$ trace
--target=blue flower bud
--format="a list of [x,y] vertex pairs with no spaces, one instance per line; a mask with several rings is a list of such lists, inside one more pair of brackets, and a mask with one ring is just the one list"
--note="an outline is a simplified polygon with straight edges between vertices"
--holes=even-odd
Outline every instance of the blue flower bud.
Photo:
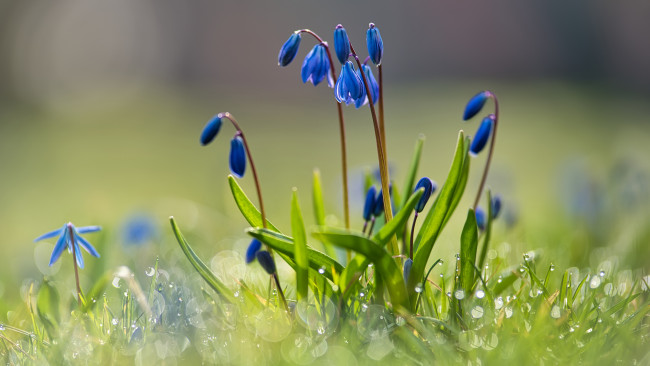
[[200,141],[202,145],[206,145],[210,143],[216,136],[221,128],[222,122],[221,114],[217,114],[208,122],[204,128],[200,137]]
[[477,207],[475,212],[476,222],[479,230],[483,231],[484,229],[485,231],[486,221],[486,217],[485,213],[483,209],[479,207]]
[[366,37],[368,53],[372,61],[375,65],[380,65],[382,60],[383,54],[383,41],[381,37],[380,33],[373,23],[370,22]]
[[[372,97],[373,104],[376,104],[378,99],[379,93],[379,86],[371,71],[370,67],[364,64],[363,63],[362,69],[365,74],[366,80],[368,84]],[[355,100],[355,107],[358,108],[368,103],[368,100],[366,90],[362,83],[362,96]],[[363,84],[363,78],[358,70],[357,72]]]
[[340,24],[335,27],[333,39],[334,39],[334,46],[336,53],[337,57],[342,65],[347,61],[350,53],[350,44],[348,36],[346,30]]
[[258,261],[265,271],[270,275],[274,274],[276,271],[276,267],[274,262],[273,259],[268,251],[259,251],[256,253],[256,257]]
[[344,103],[349,104],[353,101],[362,97],[363,93],[363,83],[350,61],[347,61],[343,66],[335,88],[335,97],[339,103],[346,102]]
[[244,176],[246,165],[246,155],[243,143],[241,136],[237,135],[231,140],[230,160],[229,158],[230,166],[230,170],[236,177],[241,178]]
[[246,257],[245,259],[247,264],[249,264],[255,260],[257,252],[261,249],[262,245],[262,244],[259,240],[255,239],[253,239],[249,245],[246,252]]
[[413,262],[414,261],[410,258],[408,258],[405,262],[403,268],[403,275],[405,283],[408,283],[408,278],[409,278]]
[[278,60],[278,64],[283,67],[288,65],[295,57],[298,51],[301,39],[300,33],[294,32],[284,44],[281,49],[279,53]]
[[463,120],[468,120],[475,116],[483,107],[490,95],[490,93],[486,91],[482,91],[477,94],[469,100],[464,111]]
[[484,118],[475,135],[470,146],[470,155],[475,156],[481,152],[486,145],[491,133],[494,121],[494,117],[495,116],[491,115],[485,118]]
[[318,43],[308,54],[304,60],[301,71],[301,75],[303,83],[310,81],[316,86],[326,77],[328,77],[328,82],[331,83],[328,76],[330,71],[330,66],[329,59],[327,56],[327,52],[324,45]]
[[491,202],[491,214],[493,219],[495,219],[499,216],[502,206],[502,201],[500,195],[496,195],[492,197]]
[[376,202],[376,188],[372,185],[367,192],[363,211],[363,217],[365,221],[369,221],[370,220],[375,208]]
[[[383,188],[379,193],[377,197],[374,209],[373,215],[376,217],[380,216],[384,211],[383,194]],[[389,187],[389,195],[391,195],[392,191],[392,184],[390,184]]]
[[437,188],[437,184],[427,177],[422,177],[418,182],[416,186],[414,191],[418,191],[420,188],[424,188],[424,192],[419,201],[415,207],[415,211],[419,213],[423,210],[430,197],[434,193]]

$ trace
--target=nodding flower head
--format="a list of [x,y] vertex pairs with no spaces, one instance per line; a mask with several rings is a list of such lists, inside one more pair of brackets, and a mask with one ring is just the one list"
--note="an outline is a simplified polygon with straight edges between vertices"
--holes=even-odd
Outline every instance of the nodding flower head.
[[428,177],[422,177],[418,182],[416,186],[414,191],[418,191],[420,188],[424,188],[424,192],[415,207],[415,211],[419,213],[423,210],[432,194],[434,193],[437,188],[437,184]]
[[374,24],[370,22],[366,37],[368,53],[372,61],[375,65],[380,65],[382,60],[383,54],[383,41],[379,31]]
[[236,135],[231,141],[231,146],[229,162],[231,171],[236,177],[241,178],[244,176],[246,165],[246,155],[245,150],[242,139],[240,135]]
[[200,137],[200,142],[202,145],[206,145],[210,143],[217,135],[221,127],[222,123],[222,115],[223,114],[219,113],[212,118],[205,126]]
[[477,207],[475,212],[476,222],[479,230],[483,231],[484,229],[485,231],[486,221],[486,216],[485,212],[481,207]]
[[502,201],[500,195],[496,195],[492,197],[491,202],[491,215],[493,219],[496,219],[499,215],[501,211],[502,205]]
[[468,120],[475,116],[483,107],[490,95],[489,91],[481,91],[470,99],[467,104],[464,113],[463,120]]
[[355,70],[351,62],[347,61],[343,66],[339,77],[336,83],[335,94],[336,100],[340,103],[344,103],[349,104],[363,96],[363,82]]
[[58,239],[53,250],[49,264],[51,266],[57,261],[66,247],[71,254],[73,251],[73,245],[76,257],[76,261],[80,268],[84,268],[84,263],[81,251],[80,246],[84,248],[87,252],[96,257],[100,257],[99,253],[96,250],[87,240],[83,238],[80,234],[95,232],[101,230],[101,227],[97,226],[89,226],[76,228],[70,221],[61,228],[44,234],[35,239],[35,242],[46,239],[52,238],[58,236]]
[[245,259],[247,264],[248,264],[252,263],[255,259],[258,252],[261,248],[262,247],[262,243],[257,239],[253,239],[249,245],[246,252],[246,256]]
[[329,87],[333,87],[333,78],[330,72],[330,64],[324,44],[318,44],[307,54],[302,65],[301,74],[303,84],[310,80],[314,86],[318,85],[321,81],[327,77]]
[[279,53],[278,60],[278,64],[283,67],[288,65],[295,57],[298,51],[301,39],[300,33],[295,31],[283,45]]
[[488,117],[484,118],[475,135],[470,146],[470,155],[475,156],[481,152],[486,145],[492,131],[494,122],[494,115],[490,114]]
[[375,205],[377,204],[376,197],[376,188],[372,185],[368,190],[365,201],[364,206],[363,213],[363,217],[365,221],[369,221],[371,218],[373,214],[375,209]]
[[276,267],[274,262],[273,259],[268,251],[265,251],[261,250],[256,253],[256,257],[258,261],[265,271],[270,275],[272,275],[276,273]]
[[[373,75],[370,67],[364,64],[363,63],[362,68],[372,96],[372,100],[373,104],[376,104],[379,96],[379,86],[376,80]],[[355,101],[355,107],[358,108],[368,103],[368,100],[366,90],[362,83],[362,96]],[[363,84],[363,78],[358,70],[359,76]]]
[[413,262],[414,261],[410,258],[409,258],[404,262],[403,271],[403,275],[405,283],[408,283],[408,278],[409,278]]
[[336,53],[337,57],[342,65],[347,61],[350,54],[350,44],[348,36],[346,31],[340,23],[335,29],[333,38],[334,40],[334,46]]

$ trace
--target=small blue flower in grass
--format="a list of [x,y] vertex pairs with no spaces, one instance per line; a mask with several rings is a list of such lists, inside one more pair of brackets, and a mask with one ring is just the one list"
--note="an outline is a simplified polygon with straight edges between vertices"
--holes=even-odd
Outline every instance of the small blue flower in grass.
[[[383,194],[383,188],[379,193],[377,197],[374,210],[373,215],[377,217],[381,215],[384,211]],[[389,186],[389,195],[392,195],[392,185],[391,183]],[[392,201],[392,196],[391,197],[391,203]]]
[[486,216],[485,212],[481,207],[477,207],[475,212],[476,222],[479,230],[483,231],[484,229],[485,231],[486,221]]
[[469,100],[464,111],[463,120],[468,120],[475,116],[483,107],[490,95],[489,91],[482,91],[477,94]]
[[249,245],[246,252],[246,257],[245,259],[247,264],[248,264],[252,263],[255,259],[258,252],[261,248],[262,247],[262,243],[258,240],[257,239],[253,239]]
[[158,228],[154,219],[151,215],[144,213],[130,215],[123,223],[121,229],[123,244],[127,245],[140,246],[156,240],[158,236]]
[[335,94],[336,100],[340,103],[344,103],[349,104],[363,96],[363,82],[355,70],[351,62],[347,61],[343,66],[335,87]]
[[363,217],[365,221],[369,221],[372,217],[375,208],[376,202],[376,188],[372,185],[368,190],[365,201],[364,206],[363,213]]
[[[379,96],[379,86],[376,80],[373,75],[370,67],[364,64],[363,63],[362,68],[365,75],[372,97],[373,104],[376,104]],[[359,74],[359,78],[361,79],[362,83],[362,96],[355,100],[355,107],[358,108],[368,103],[368,100],[366,91],[361,74]]]
[[424,188],[424,192],[420,199],[415,207],[415,211],[418,213],[422,212],[432,194],[437,190],[437,184],[428,177],[422,177],[418,182],[416,186],[414,191],[418,191],[420,188]]
[[317,44],[308,54],[305,58],[303,64],[302,63],[301,75],[303,83],[312,82],[314,86],[318,85],[323,79],[327,78],[330,88],[334,85],[332,76],[330,72],[330,64],[324,44]]
[[204,128],[200,137],[200,141],[202,145],[206,145],[210,143],[217,135],[221,127],[222,123],[222,114],[217,114],[208,122]]
[[256,254],[257,259],[260,264],[266,272],[270,275],[271,275],[275,274],[276,270],[275,262],[273,260],[269,252],[267,251],[258,251]]
[[69,252],[73,253],[73,244],[76,256],[76,260],[79,267],[84,268],[84,263],[80,248],[79,246],[83,247],[87,252],[96,257],[100,257],[99,253],[96,250],[87,240],[80,236],[80,234],[95,232],[101,230],[101,227],[97,226],[89,226],[76,228],[70,221],[61,228],[47,233],[40,236],[34,240],[35,242],[46,239],[52,238],[57,236],[59,237],[52,253],[49,265],[52,266],[58,259],[66,247]]
[[484,118],[475,135],[470,146],[470,155],[475,156],[481,152],[486,145],[492,131],[495,117],[492,114],[485,118]]
[[502,206],[502,201],[500,195],[496,195],[492,197],[491,202],[491,214],[493,219],[495,219],[499,216]]
[[231,140],[231,146],[229,162],[231,171],[236,177],[241,178],[244,176],[246,165],[246,155],[245,150],[241,136],[237,135]]
[[288,65],[295,57],[298,51],[301,39],[300,33],[294,32],[284,44],[281,49],[278,56],[278,64],[283,67]]
[[374,23],[370,23],[369,26],[366,37],[368,53],[372,61],[376,65],[380,65],[382,60],[383,54],[383,41],[379,31],[376,27]]
[[340,23],[335,27],[333,39],[334,39],[334,46],[336,53],[337,57],[342,65],[347,61],[350,54],[350,44],[348,36],[346,31]]

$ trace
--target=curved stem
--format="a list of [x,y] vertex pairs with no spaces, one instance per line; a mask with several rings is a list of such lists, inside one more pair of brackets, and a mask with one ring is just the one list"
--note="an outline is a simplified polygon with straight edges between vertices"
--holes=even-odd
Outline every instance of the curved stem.
[[70,240],[71,240],[73,260],[75,276],[77,295],[78,304],[81,308],[82,303],[81,302],[81,290],[78,270],[78,266],[76,256],[76,252],[77,248],[74,237],[74,233],[72,227],[68,225],[68,229]]
[[276,272],[272,276],[275,282],[279,294],[286,311],[289,313],[289,308],[284,294],[282,289]]
[[416,221],[418,217],[418,212],[416,211],[414,215],[414,217],[411,230],[410,241],[410,245],[409,258],[413,259],[413,250],[414,236],[414,232]]
[[379,124],[383,145],[385,159],[388,160],[387,155],[387,143],[385,131],[384,114],[383,91],[383,71],[382,64],[378,64],[379,90],[379,97],[378,101],[379,117]]
[[487,90],[488,97],[494,100],[495,110],[493,119],[494,123],[492,134],[490,142],[490,146],[485,166],[479,187],[477,194],[475,199],[473,208],[476,210],[485,185],[493,154],[498,125],[499,113],[499,109],[498,100],[496,96],[491,92]]

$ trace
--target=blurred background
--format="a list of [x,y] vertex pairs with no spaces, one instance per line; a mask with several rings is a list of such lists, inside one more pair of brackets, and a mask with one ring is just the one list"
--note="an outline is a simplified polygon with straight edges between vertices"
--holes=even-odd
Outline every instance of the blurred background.
[[[0,267],[0,295],[26,277],[52,273],[46,266],[52,243],[34,244],[32,239],[69,221],[79,226],[102,225],[106,230],[90,242],[101,241],[104,258],[111,263],[133,263],[144,268],[166,253],[177,251],[166,219],[173,214],[206,259],[222,249],[244,250],[247,240],[242,230],[247,226],[232,201],[226,180],[231,127],[225,125],[216,141],[204,148],[197,142],[202,127],[216,112],[229,111],[237,117],[250,141],[272,221],[289,232],[289,201],[292,187],[298,187],[304,213],[310,213],[311,169],[320,168],[332,222],[342,217],[337,119],[332,89],[300,83],[300,64],[314,41],[304,36],[298,56],[286,69],[277,65],[278,50],[294,29],[310,28],[329,41],[336,23],[343,23],[359,53],[365,55],[365,32],[370,21],[376,23],[383,37],[388,154],[397,184],[401,184],[418,134],[427,135],[420,174],[444,183],[459,128],[473,135],[479,123],[461,123],[465,102],[478,91],[489,88],[499,96],[502,112],[489,186],[505,200],[505,218],[498,231],[517,257],[524,251],[542,247],[578,264],[589,264],[591,253],[605,250],[618,255],[630,266],[646,266],[648,239],[650,107],[650,2],[517,0],[448,2],[432,1],[247,1],[41,1],[0,0],[0,218],[2,255],[13,259]],[[375,169],[376,154],[368,107],[357,110],[346,106],[353,224],[361,228],[361,177],[366,169]],[[437,246],[442,256],[456,253],[463,213],[456,218]],[[476,158],[461,212],[471,204],[486,156]],[[151,236],[129,247],[133,219],[145,221]],[[249,175],[240,182],[249,195],[255,196]],[[89,258],[88,267],[100,262]]]

